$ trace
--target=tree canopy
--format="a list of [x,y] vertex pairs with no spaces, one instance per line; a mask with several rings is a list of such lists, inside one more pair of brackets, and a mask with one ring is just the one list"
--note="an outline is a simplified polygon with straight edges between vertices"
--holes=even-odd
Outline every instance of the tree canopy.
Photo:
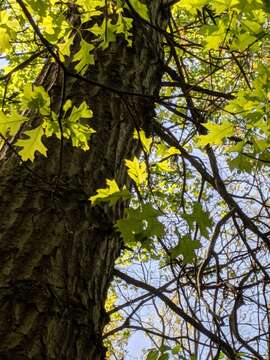
[[[130,336],[139,330],[152,344],[141,354],[130,354],[134,358],[150,360],[183,359],[270,359],[270,150],[270,61],[269,2],[260,0],[154,0],[99,0],[49,1],[29,0],[2,0],[0,4],[0,47],[2,66],[0,71],[1,89],[0,134],[1,156],[7,162],[12,156],[23,170],[48,181],[38,172],[42,162],[55,156],[56,162],[53,183],[55,191],[64,186],[61,179],[68,143],[85,158],[91,153],[94,136],[102,143],[102,132],[95,126],[96,111],[83,95],[88,91],[67,90],[73,81],[86,87],[104,90],[104,108],[102,114],[124,106],[128,120],[119,116],[119,122],[129,121],[132,129],[130,137],[135,150],[115,162],[115,170],[111,172],[109,163],[104,177],[93,193],[86,191],[87,206],[98,213],[102,209],[111,216],[113,225],[109,231],[121,241],[121,253],[115,263],[114,278],[107,296],[106,309],[110,322],[106,325],[102,335],[109,359],[127,358],[126,345]],[[133,70],[136,83],[136,70],[142,74],[156,71],[158,65],[160,93],[148,90],[154,81],[148,74],[141,82],[141,89],[123,87],[125,77]],[[161,57],[149,57],[146,62],[122,62],[117,45],[131,52],[135,47],[154,53],[154,45]],[[140,115],[133,109],[132,102],[144,102]],[[50,83],[46,84],[46,70],[52,65],[58,65],[50,75]],[[140,28],[145,35],[152,33],[149,43],[140,40]],[[57,142],[56,155],[50,151],[50,138]],[[116,58],[109,66],[104,53]],[[122,78],[109,78],[120,69]],[[55,86],[60,72],[64,73],[60,85]],[[101,68],[106,70],[103,78],[97,75]],[[98,173],[100,163],[92,165]],[[118,176],[120,167],[124,169],[124,175]],[[155,103],[155,112],[147,105]],[[113,131],[106,126],[103,132]],[[109,103],[105,99],[111,93]]]

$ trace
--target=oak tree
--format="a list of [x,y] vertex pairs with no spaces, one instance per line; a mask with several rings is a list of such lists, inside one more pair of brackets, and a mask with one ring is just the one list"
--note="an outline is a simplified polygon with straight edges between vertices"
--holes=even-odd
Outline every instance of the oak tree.
[[[133,331],[143,331],[154,345],[145,353],[146,360],[183,359],[263,359],[270,356],[269,271],[270,228],[269,221],[269,128],[269,4],[260,0],[189,0],[77,0],[71,1],[5,0],[0,2],[0,50],[3,62],[0,77],[1,82],[0,141],[1,148],[0,205],[1,232],[0,237],[0,359],[102,359],[122,356],[120,345]],[[152,316],[152,320],[144,320],[143,308]]]

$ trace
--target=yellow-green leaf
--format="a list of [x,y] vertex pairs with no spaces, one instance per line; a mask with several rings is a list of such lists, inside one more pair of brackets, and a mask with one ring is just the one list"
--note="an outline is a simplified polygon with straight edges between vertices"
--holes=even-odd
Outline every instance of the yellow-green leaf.
[[180,150],[175,147],[171,146],[173,147],[171,147],[168,149],[167,150],[163,156],[166,157],[167,157],[180,154],[181,153]]
[[72,107],[72,102],[69,98],[64,104],[63,107],[63,111],[66,112]]
[[187,11],[194,15],[197,13],[197,9],[201,9],[204,6],[210,2],[207,0],[182,0],[175,4],[175,8],[182,9]]
[[26,84],[28,85],[25,85],[24,92],[22,100],[22,108],[25,109],[29,108],[35,110],[39,110],[39,112],[43,115],[49,115],[50,113],[50,96],[42,86],[34,86],[30,84]]
[[[217,50],[218,50],[221,45],[225,43],[224,42],[226,38],[226,26],[227,26],[223,21],[219,21],[216,26],[210,26],[211,32],[208,36],[205,37],[206,44],[205,47],[206,50],[212,50],[210,49]],[[214,31],[212,30],[215,29]]]
[[11,114],[7,115],[0,111],[0,132],[3,136],[10,135],[15,135],[20,128],[20,126],[28,119],[14,111]]
[[112,207],[119,199],[123,198],[127,198],[129,197],[129,193],[126,189],[120,190],[115,180],[106,179],[106,183],[107,187],[105,188],[98,189],[96,195],[90,197],[89,199],[94,206],[98,201],[108,201]]
[[136,158],[135,156],[133,161],[129,160],[125,160],[125,163],[128,169],[128,174],[133,181],[138,185],[140,185],[144,183],[147,179],[147,176],[146,165],[144,162],[140,163],[137,157]]
[[169,173],[167,172],[172,172],[174,170],[169,161],[170,160],[164,160],[157,163],[157,165],[158,169],[164,172]]
[[142,130],[139,131],[139,133],[136,129],[134,132],[134,138],[138,140],[140,142],[144,149],[146,153],[149,153],[150,151],[151,146],[152,142],[152,138],[147,138],[144,131]]
[[42,136],[44,135],[44,131],[42,125],[39,125],[37,128],[23,132],[28,138],[29,139],[19,139],[15,144],[23,149],[18,150],[21,157],[23,161],[29,160],[34,161],[35,153],[37,151],[46,156],[47,152],[47,149],[42,142]]
[[208,129],[208,134],[206,135],[201,135],[197,137],[197,142],[200,147],[204,147],[208,144],[213,145],[221,145],[225,137],[229,137],[233,135],[234,135],[234,128],[233,124],[226,120],[221,124],[217,124],[209,123],[203,125]]
[[249,31],[248,31],[239,35],[238,37],[233,43],[231,47],[231,49],[241,51],[247,50],[246,49],[251,46],[251,44],[255,43],[257,39],[255,36],[251,35]]
[[52,17],[51,16],[47,16],[42,19],[42,21],[41,28],[44,29],[44,32],[50,35],[54,34],[55,30],[54,29],[54,21]]
[[9,49],[10,47],[10,36],[8,32],[5,28],[1,27],[0,28],[0,53],[2,53]]
[[149,14],[147,6],[140,1],[138,0],[129,0],[130,3],[136,12],[144,19],[148,21],[149,19]]
[[63,41],[64,42],[59,43],[58,45],[60,60],[63,61],[65,60],[64,56],[70,56],[71,52],[70,48],[73,43],[74,38],[74,34],[73,36],[71,36],[68,34]]
[[94,49],[94,45],[89,43],[82,39],[80,43],[80,49],[74,56],[73,61],[75,62],[79,61],[78,62],[75,67],[75,70],[84,74],[88,67],[90,65],[94,64],[94,55],[90,52]]

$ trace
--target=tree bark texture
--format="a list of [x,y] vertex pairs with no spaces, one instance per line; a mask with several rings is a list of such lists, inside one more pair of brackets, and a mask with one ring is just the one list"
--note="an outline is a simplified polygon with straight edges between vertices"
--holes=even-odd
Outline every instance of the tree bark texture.
[[[95,115],[89,124],[97,131],[92,137],[90,151],[84,152],[71,146],[68,141],[64,141],[61,177],[57,178],[59,167],[59,140],[47,139],[48,157],[38,156],[33,163],[21,164],[14,153],[8,150],[1,161],[0,190],[0,257],[1,261],[0,276],[0,359],[20,360],[39,359],[55,360],[66,359],[98,360],[105,358],[105,350],[102,344],[102,331],[108,321],[104,308],[107,290],[111,280],[115,260],[120,253],[122,243],[113,228],[114,220],[123,215],[123,205],[112,210],[105,206],[92,207],[88,199],[99,187],[104,187],[106,178],[115,179],[120,186],[128,183],[123,159],[132,157],[138,147],[133,138],[134,127],[147,128],[154,114],[154,102],[150,97],[124,96],[100,86],[94,86],[70,76],[66,76],[66,96],[76,105],[86,100]],[[97,54],[96,64],[88,70],[86,77],[99,83],[125,91],[151,95],[158,95],[162,71],[162,55],[160,33],[136,19],[133,28],[133,45],[130,49],[121,37],[106,50]],[[47,63],[38,81],[49,90],[55,109],[59,101],[63,72],[56,63]],[[150,7],[155,26],[162,26],[163,22],[159,1],[151,1]]]

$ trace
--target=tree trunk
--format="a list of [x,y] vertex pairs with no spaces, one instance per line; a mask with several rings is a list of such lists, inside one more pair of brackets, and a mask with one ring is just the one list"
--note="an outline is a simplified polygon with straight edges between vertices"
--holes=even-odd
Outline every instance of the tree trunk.
[[[0,278],[0,359],[18,360],[23,359],[71,359],[93,360],[105,358],[105,350],[102,344],[102,330],[108,321],[103,307],[115,260],[121,251],[121,242],[113,229],[114,220],[123,215],[123,205],[113,209],[99,206],[91,207],[88,197],[96,193],[96,189],[104,186],[106,178],[115,178],[120,186],[128,182],[123,160],[132,157],[137,146],[133,139],[134,127],[146,128],[154,114],[154,103],[152,97],[123,96],[99,86],[94,86],[69,76],[66,80],[66,96],[76,105],[86,100],[95,115],[89,124],[97,131],[92,137],[90,151],[84,152],[71,146],[69,142],[64,143],[61,177],[57,179],[59,164],[59,141],[55,139],[48,140],[48,157],[38,156],[33,164],[21,164],[15,154],[8,151],[1,162],[0,195],[0,257],[1,261]],[[135,19],[133,29],[134,39],[132,48],[128,48],[121,37],[106,50],[97,55],[96,65],[91,67],[85,76],[99,83],[125,91],[150,95],[158,95],[162,71],[162,56],[160,35],[156,30]],[[63,75],[55,63],[46,65],[39,80],[49,91],[55,105],[58,100]],[[152,1],[150,6],[155,25],[162,26],[162,15],[157,1]]]

